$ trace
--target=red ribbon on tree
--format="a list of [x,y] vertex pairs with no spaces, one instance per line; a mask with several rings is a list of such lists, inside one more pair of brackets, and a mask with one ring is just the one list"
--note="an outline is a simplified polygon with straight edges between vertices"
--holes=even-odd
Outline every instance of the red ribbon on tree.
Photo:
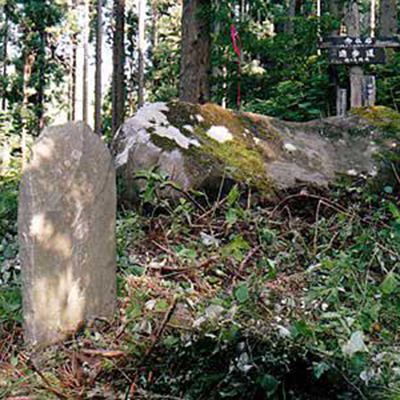
[[241,59],[242,45],[239,34],[236,29],[234,25],[232,23],[231,28],[231,35],[233,47],[236,54],[238,58],[238,74],[237,95],[237,105],[240,110],[241,104]]

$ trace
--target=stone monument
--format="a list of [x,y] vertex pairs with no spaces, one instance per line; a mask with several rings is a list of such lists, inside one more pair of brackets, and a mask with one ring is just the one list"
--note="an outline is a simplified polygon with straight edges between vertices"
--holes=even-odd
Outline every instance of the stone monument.
[[23,290],[23,310],[26,342],[33,345],[59,342],[64,339],[90,319],[102,317],[113,318],[116,302],[116,257],[115,231],[116,197],[115,173],[112,159],[108,150],[99,137],[84,123],[69,123],[64,125],[47,128],[33,146],[31,161],[24,172],[20,188],[19,203],[19,235]]

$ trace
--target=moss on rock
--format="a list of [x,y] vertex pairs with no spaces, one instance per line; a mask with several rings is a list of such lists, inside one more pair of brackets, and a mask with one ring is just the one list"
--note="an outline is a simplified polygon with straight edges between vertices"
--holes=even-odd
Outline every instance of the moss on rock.
[[[349,117],[341,118],[337,117],[305,123],[292,123],[256,114],[230,111],[212,104],[200,105],[178,102],[150,105],[149,109],[142,111],[141,118],[134,118],[125,124],[115,146],[121,153],[115,157],[123,161],[129,153],[128,174],[134,174],[135,170],[144,168],[149,159],[148,169],[157,167],[159,171],[165,170],[183,190],[202,190],[209,181],[217,183],[226,178],[252,186],[263,192],[266,197],[274,197],[279,190],[306,184],[324,186],[333,183],[337,176],[375,174],[381,163],[377,158],[385,149],[392,152],[400,131],[400,114],[384,107],[376,107],[369,109],[355,109]],[[155,112],[162,123],[151,124],[143,120],[143,114],[152,117]],[[143,129],[149,134],[149,158],[144,154],[146,145],[143,141]],[[124,146],[131,146],[124,154]]]

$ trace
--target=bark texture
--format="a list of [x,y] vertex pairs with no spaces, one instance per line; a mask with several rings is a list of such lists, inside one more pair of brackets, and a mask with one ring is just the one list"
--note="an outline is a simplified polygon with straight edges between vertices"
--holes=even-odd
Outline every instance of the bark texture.
[[101,135],[101,118],[102,96],[102,39],[103,35],[102,18],[102,0],[97,0],[97,15],[96,38],[96,56],[95,87],[95,132],[97,135]]
[[138,9],[139,15],[139,29],[138,52],[139,55],[138,60],[138,70],[139,74],[138,91],[138,107],[140,107],[144,104],[145,82],[144,76],[145,62],[145,27],[146,5],[146,0],[139,0],[139,11]]
[[113,63],[112,86],[112,133],[114,134],[123,122],[124,114],[125,95],[124,90],[125,74],[124,70],[125,62],[125,53],[124,44],[125,36],[124,32],[125,26],[125,0],[114,0],[114,23],[113,46]]
[[3,8],[4,17],[5,19],[4,23],[3,42],[3,66],[2,70],[3,80],[3,85],[1,89],[1,108],[5,111],[7,107],[6,93],[7,89],[6,85],[8,58],[8,43],[9,31],[8,2],[6,2]]
[[82,109],[82,119],[86,124],[88,121],[88,111],[89,101],[88,96],[89,96],[88,92],[89,58],[89,32],[90,28],[89,23],[90,25],[89,12],[89,1],[85,0],[83,5],[84,9],[84,16],[83,39],[83,80],[82,84],[83,88]]
[[205,14],[211,9],[211,0],[183,0],[182,25],[182,35],[181,64],[179,88],[179,100],[194,103],[205,103],[209,101],[210,97],[210,88],[209,84],[210,70],[210,46],[211,42],[210,35],[210,24]]
[[397,0],[380,0],[379,19],[379,36],[382,38],[390,38],[397,34]]
[[[76,120],[76,111],[77,91],[76,87],[77,71],[77,57],[78,41],[78,37],[77,32],[73,31],[71,37],[71,52],[70,75],[70,118],[71,122]],[[77,0],[71,0],[71,5],[70,5],[73,10],[76,10],[77,4]]]
[[330,0],[328,8],[329,12],[334,18],[338,23],[337,28],[331,32],[331,36],[336,37],[336,36],[340,36],[340,24],[343,19],[344,15],[344,4],[342,0]]

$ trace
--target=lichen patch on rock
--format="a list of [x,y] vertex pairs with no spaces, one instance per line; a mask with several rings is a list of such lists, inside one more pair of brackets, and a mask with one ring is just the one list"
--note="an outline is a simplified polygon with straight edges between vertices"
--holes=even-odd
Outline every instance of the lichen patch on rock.
[[114,141],[117,166],[125,168],[123,175],[127,177],[126,188],[135,184],[135,172],[145,170],[166,171],[169,180],[179,186],[178,196],[185,190],[205,191],[209,194],[218,191],[221,180],[228,179],[240,183],[245,183],[260,190],[266,198],[273,198],[282,190],[292,189],[305,184],[325,188],[337,179],[348,175],[348,171],[357,171],[357,176],[371,176],[380,164],[376,157],[384,150],[392,152],[400,143],[396,136],[400,128],[400,117],[393,111],[382,108],[375,108],[369,111],[363,110],[343,118],[335,117],[303,123],[294,123],[251,113],[235,112],[212,104],[198,105],[181,102],[172,102],[167,104],[159,103],[144,106],[135,117],[125,123],[122,129],[124,133]]
[[[124,138],[125,142],[121,152],[116,155],[115,162],[117,168],[125,164],[128,160],[130,151],[136,144],[141,143],[145,144],[151,140],[150,132],[156,135],[170,140],[176,143],[180,148],[187,149],[192,145],[196,147],[201,147],[200,142],[196,139],[185,136],[178,128],[170,124],[166,114],[169,110],[168,104],[159,102],[146,105],[139,109],[135,116],[126,122],[124,126],[130,131],[135,131],[137,135],[129,135]],[[115,139],[120,140],[119,136],[123,134],[123,128],[117,132]]]
[[296,146],[292,145],[294,144],[289,143],[285,143],[284,145],[284,149],[289,152],[293,152],[297,150]]
[[206,132],[207,136],[219,142],[220,143],[225,143],[225,142],[233,140],[233,136],[227,128],[223,126],[213,126]]

